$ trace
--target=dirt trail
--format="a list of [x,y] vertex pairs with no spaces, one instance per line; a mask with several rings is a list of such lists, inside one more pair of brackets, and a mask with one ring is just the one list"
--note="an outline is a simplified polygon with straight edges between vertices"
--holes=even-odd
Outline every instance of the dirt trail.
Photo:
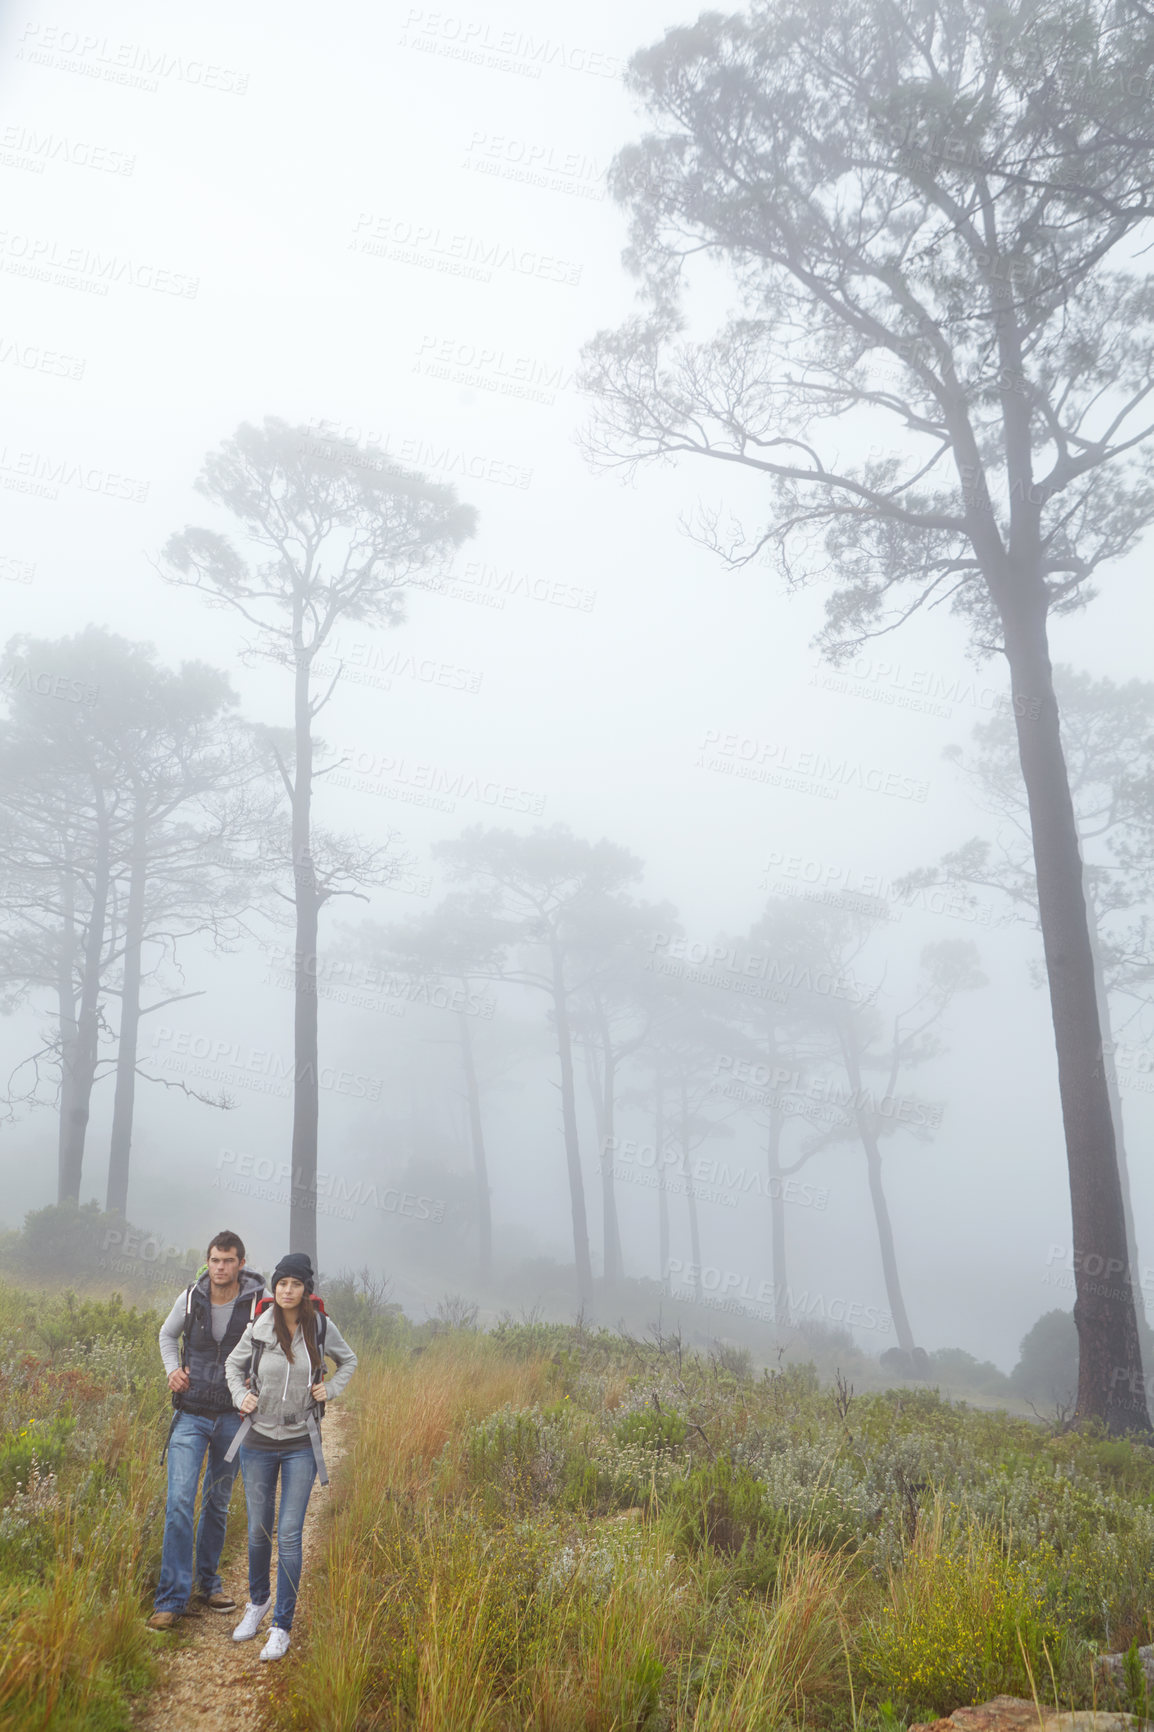
[[[135,1709],[132,1723],[137,1732],[220,1732],[254,1732],[263,1724],[271,1667],[258,1659],[270,1625],[268,1617],[252,1642],[234,1643],[231,1635],[247,1600],[247,1552],[242,1536],[230,1562],[221,1570],[225,1587],[239,1603],[236,1611],[224,1614],[204,1610],[188,1613],[177,1628],[192,1640],[167,1654],[162,1679]],[[305,1519],[302,1589],[293,1631],[294,1647],[307,1635],[311,1564],[315,1563],[320,1537],[320,1523],[331,1491],[314,1484]],[[324,1428],[324,1453],[330,1476],[343,1453],[347,1411],[340,1406],[329,1409]],[[277,1666],[292,1666],[294,1648]],[[276,1557],[274,1547],[272,1582],[275,1596]]]

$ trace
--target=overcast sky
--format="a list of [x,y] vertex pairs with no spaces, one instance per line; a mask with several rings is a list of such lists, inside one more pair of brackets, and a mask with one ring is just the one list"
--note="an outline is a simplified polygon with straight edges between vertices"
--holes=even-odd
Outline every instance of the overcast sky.
[[[172,530],[213,519],[192,486],[206,451],[265,414],[374,442],[476,505],[480,521],[441,593],[413,593],[403,628],[339,634],[350,669],[321,730],[349,759],[349,783],[322,795],[321,818],[375,835],[395,826],[417,857],[470,822],[558,823],[626,845],[646,862],[645,896],[675,902],[692,937],[748,927],[770,891],[814,880],[869,889],[988,826],[941,751],[987,717],[1005,683],[1001,665],[970,666],[958,621],[922,620],[875,647],[840,690],[812,648],[824,590],[789,595],[770,567],[730,574],[680,526],[697,502],[756,510],[755,491],[689,465],[623,478],[590,472],[575,441],[591,410],[574,386],[580,345],[630,313],[634,287],[620,260],[625,222],[604,191],[607,163],[642,127],[619,81],[630,53],[691,16],[650,0],[440,9],[358,0],[327,14],[297,3],[162,9],[114,2],[97,9],[62,3],[9,8],[4,29],[0,367],[5,403],[0,598],[4,631],[55,635],[94,621],[153,642],[166,661],[196,656],[229,669],[250,717],[286,724],[289,692],[278,670],[244,667],[231,618],[162,583],[150,564]],[[1012,1363],[1019,1336],[1055,1298],[1046,1257],[1068,1237],[1068,1200],[1047,1001],[1027,980],[1030,934],[921,912],[891,923],[892,993],[905,989],[920,945],[940,937],[974,938],[991,984],[950,1013],[948,1054],[917,1085],[949,1106],[934,1143],[889,1143],[886,1172],[916,1335]],[[176,1208],[212,1228],[223,1205],[205,1194],[224,1146],[279,1153],[288,1145],[289,1105],[252,1096],[222,1125],[150,1094],[142,1099],[133,1213],[168,1232]],[[561,1145],[528,1157],[523,1126],[552,1123],[548,1046],[541,1044],[539,1082],[495,1105],[494,1201],[497,1221],[555,1256],[568,1254]],[[828,1206],[791,1219],[799,1278],[879,1304],[884,1298],[859,1161],[848,1147],[825,1160]],[[1151,623],[1141,551],[1109,575],[1088,614],[1053,625],[1055,658],[1119,680],[1148,674]],[[289,1042],[291,1001],[256,954],[200,970],[205,998],[174,1008],[171,1037]],[[47,1110],[0,1131],[8,1224],[54,1195],[54,1126]],[[385,1017],[332,1012],[321,1057],[397,1088]],[[768,1276],[768,1218],[718,1207],[702,1219],[709,1263]],[[539,817],[463,799],[447,812],[404,800],[431,767],[516,791]],[[374,1133],[370,1107],[324,1099],[321,1161],[359,1171]],[[877,791],[820,776],[799,788],[731,773],[738,765],[795,772],[808,754],[858,766]],[[632,1272],[652,1269],[651,1203],[639,1193],[622,1198]],[[332,1262],[371,1256],[373,1223],[331,1224]],[[286,1211],[254,1200],[249,1226],[272,1262]],[[83,1193],[103,1195],[105,1102],[94,1121]],[[1136,1088],[1125,1097],[1133,1148],[1150,1135],[1150,1101]],[[0,1026],[0,1051],[14,1063],[35,1025],[24,1017]],[[1154,1195],[1142,1165],[1134,1174],[1139,1240]],[[393,918],[429,904],[394,894],[375,910]],[[587,1185],[595,1219],[596,1151],[587,1137]]]

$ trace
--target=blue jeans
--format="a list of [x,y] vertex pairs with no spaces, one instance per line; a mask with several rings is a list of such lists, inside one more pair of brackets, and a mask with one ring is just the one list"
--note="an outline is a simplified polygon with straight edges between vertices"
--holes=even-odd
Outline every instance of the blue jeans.
[[[170,1439],[167,1459],[168,1489],[160,1575],[155,1598],[155,1611],[182,1612],[188,1604],[195,1576],[197,1587],[206,1595],[219,1591],[222,1585],[218,1571],[237,1462],[226,1463],[223,1458],[242,1420],[237,1411],[225,1411],[212,1417],[180,1412]],[[207,1454],[201,1509],[194,1540],[193,1518],[196,1496]]]
[[[307,1445],[302,1448],[277,1449],[242,1447],[240,1451],[248,1521],[249,1561],[249,1598],[254,1605],[264,1604],[270,1597],[271,1544],[275,1519],[277,1538],[277,1596],[271,1626],[291,1630],[301,1576],[303,1521],[317,1469],[312,1449]],[[279,1514],[276,1509],[276,1487],[279,1472],[281,1487]]]

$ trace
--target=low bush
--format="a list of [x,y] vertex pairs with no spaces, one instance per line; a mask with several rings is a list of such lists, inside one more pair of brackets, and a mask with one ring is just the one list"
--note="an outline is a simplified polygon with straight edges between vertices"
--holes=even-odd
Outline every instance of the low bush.
[[900,1570],[891,1574],[887,1606],[858,1632],[860,1672],[872,1688],[914,1717],[945,1715],[960,1703],[977,1702],[1002,1693],[1027,1698],[1049,1685],[1054,1662],[1063,1645],[1045,1557],[1028,1560],[1011,1554],[996,1533],[938,1502],[931,1519],[923,1524]]

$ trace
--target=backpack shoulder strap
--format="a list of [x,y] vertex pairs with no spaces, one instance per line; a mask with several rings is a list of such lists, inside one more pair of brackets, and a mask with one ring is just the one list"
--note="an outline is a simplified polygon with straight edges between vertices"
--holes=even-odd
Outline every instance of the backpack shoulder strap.
[[184,1317],[180,1335],[180,1367],[187,1370],[188,1350],[188,1337],[191,1323],[192,1303],[192,1297],[195,1285],[195,1281],[187,1286],[185,1292],[185,1298]]

